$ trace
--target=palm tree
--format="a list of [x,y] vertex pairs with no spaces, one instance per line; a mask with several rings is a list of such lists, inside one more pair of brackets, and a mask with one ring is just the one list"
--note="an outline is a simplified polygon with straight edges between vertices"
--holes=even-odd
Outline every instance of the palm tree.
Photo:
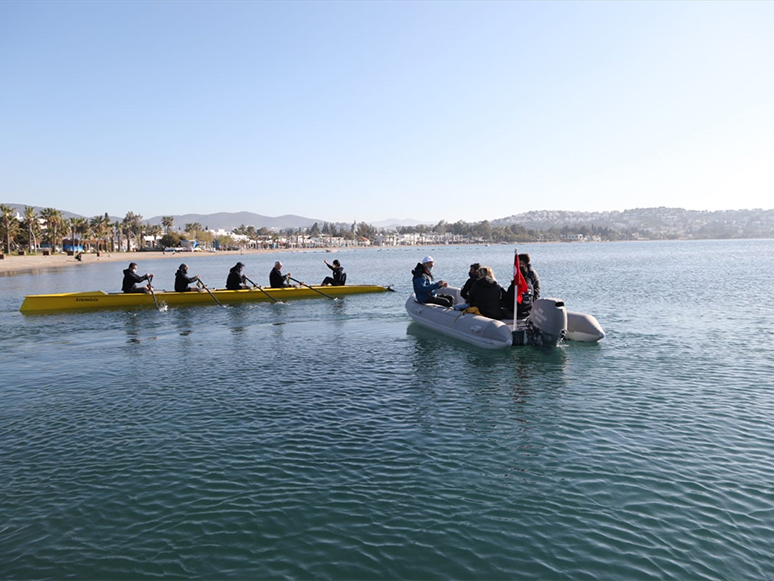
[[5,240],[6,253],[10,254],[11,248],[11,233],[12,223],[15,219],[14,213],[14,209],[5,205],[0,205],[0,213],[2,216],[4,228]]
[[[107,212],[104,215],[102,222],[104,230],[105,236],[110,238],[111,251],[114,250],[114,231],[112,227],[112,223],[110,218]],[[107,240],[105,240],[105,251],[108,251],[107,244]]]
[[162,216],[161,220],[161,224],[165,229],[165,234],[168,234],[170,229],[172,228],[174,224],[174,220],[173,216]]
[[112,224],[107,212],[103,216],[97,215],[90,220],[90,225],[91,229],[98,241],[98,252],[100,249],[100,242],[104,251],[108,252],[108,239],[112,234]]
[[25,206],[24,211],[24,222],[27,228],[29,241],[29,252],[33,253],[37,245],[35,234],[39,229],[38,217],[34,207]]
[[75,232],[77,235],[80,245],[83,246],[83,238],[90,238],[89,233],[90,229],[90,225],[89,220],[83,217],[77,217],[74,221]]
[[153,225],[148,225],[146,229],[146,235],[154,237],[154,247],[157,247],[158,243],[158,240],[161,236],[163,231],[160,225],[155,224]]
[[101,250],[102,244],[107,235],[107,229],[104,220],[103,216],[98,215],[93,217],[89,221],[89,225],[91,230],[93,234],[98,240],[97,245],[97,249],[98,253]]
[[56,243],[58,239],[58,228],[63,222],[62,214],[61,211],[54,208],[43,208],[40,213],[40,217],[45,221],[47,229],[48,238],[52,248],[52,252],[54,252],[56,248]]
[[[117,221],[113,225],[113,233],[114,231],[113,240],[116,241],[119,252],[122,244],[121,231],[121,223]],[[115,251],[115,247],[112,247],[112,251]]]
[[200,223],[196,222],[192,223],[187,223],[184,228],[184,232],[194,235],[198,232],[202,231],[202,227]]
[[72,217],[68,220],[70,228],[70,243],[71,251],[74,255],[75,251],[75,241],[76,223],[77,217]]
[[127,251],[130,251],[130,242],[132,235],[137,243],[138,237],[142,231],[142,215],[137,215],[130,211],[125,216],[121,224],[124,227],[127,239]]

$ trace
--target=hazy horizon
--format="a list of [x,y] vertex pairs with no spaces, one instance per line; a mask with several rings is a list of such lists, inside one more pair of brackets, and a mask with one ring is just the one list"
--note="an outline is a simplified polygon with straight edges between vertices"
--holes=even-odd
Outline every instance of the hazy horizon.
[[774,3],[418,2],[341,3],[187,2],[64,2],[0,2],[0,73],[7,89],[0,94],[0,196],[86,215],[136,213],[146,216],[180,214],[248,211],[267,216],[316,216],[327,222],[379,222],[399,216],[427,223],[488,220],[534,210],[595,212],[666,206],[694,210],[772,209],[774,174],[769,168],[774,152],[774,79],[762,72],[774,65]]
[[[237,216],[241,214],[247,214],[265,219],[263,224],[253,223],[245,216],[240,216],[238,221],[244,225],[279,227],[288,227],[292,221],[295,228],[302,222],[311,224],[316,222],[320,225],[325,223],[336,224],[350,224],[351,222],[341,219],[327,220],[295,214],[284,214],[276,216],[269,216],[247,210],[234,212],[226,212],[222,211],[203,214],[201,213],[187,212],[168,214],[177,219],[181,218],[219,223],[227,217]],[[744,208],[709,210],[694,210],[677,207],[650,207],[626,208],[622,210],[598,211],[554,210],[530,210],[522,214],[540,213],[599,214],[632,212],[654,210],[675,210],[687,212],[751,212],[755,211],[768,212],[772,210],[760,208]],[[434,225],[444,221],[450,224],[456,222],[444,218],[434,221],[425,221],[410,217],[402,218],[392,218],[374,221],[358,220],[376,227],[428,225]],[[485,220],[494,223],[511,218],[514,214],[495,216],[473,221],[464,221],[472,224]],[[143,223],[159,223],[165,214],[153,214],[149,216],[141,215]],[[20,214],[25,206],[32,206],[39,211],[44,207],[36,205],[2,202],[5,206],[16,207]],[[84,215],[67,208],[56,208],[68,215],[72,214],[90,218],[94,215]],[[126,213],[111,214],[111,218],[120,220]],[[177,229],[182,228],[184,224],[176,224]],[[212,226],[216,230],[224,226]],[[96,214],[101,216],[105,212]],[[235,222],[233,227],[239,226]]]

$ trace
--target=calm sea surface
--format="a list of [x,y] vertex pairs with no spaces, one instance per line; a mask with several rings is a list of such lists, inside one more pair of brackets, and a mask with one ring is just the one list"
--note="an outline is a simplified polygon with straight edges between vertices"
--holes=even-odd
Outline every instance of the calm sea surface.
[[[264,285],[277,256],[296,279],[317,283],[329,273],[322,259],[340,258],[351,283],[393,284],[398,292],[286,303],[24,316],[17,311],[25,294],[119,288],[124,263],[80,264],[60,270],[0,276],[0,578],[108,579],[177,578],[402,579],[773,579],[774,563],[774,240],[527,245],[545,295],[563,298],[569,309],[595,314],[608,335],[600,344],[565,344],[549,352],[525,346],[494,353],[431,335],[411,323],[402,305],[410,289],[410,270],[426,252],[436,257],[435,275],[461,286],[471,261],[489,264],[503,283],[511,271],[513,247],[438,247],[242,256],[249,278]],[[191,272],[220,287],[236,257],[188,256]],[[161,259],[139,255],[140,272],[154,271],[158,288],[171,288],[180,256]]]

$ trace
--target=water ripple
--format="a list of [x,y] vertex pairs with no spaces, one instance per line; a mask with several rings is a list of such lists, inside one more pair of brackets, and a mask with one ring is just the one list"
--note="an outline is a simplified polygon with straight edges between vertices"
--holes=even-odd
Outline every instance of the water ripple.
[[[768,387],[774,370],[773,345],[764,339],[774,316],[741,291],[735,298],[734,324],[718,332],[718,308],[700,314],[678,297],[695,291],[701,301],[715,278],[696,266],[696,244],[673,257],[674,246],[623,245],[597,248],[557,245],[545,249],[541,278],[599,316],[609,333],[601,345],[565,344],[550,353],[524,348],[494,354],[414,331],[401,307],[406,293],[336,301],[297,301],[292,304],[135,311],[29,317],[3,311],[0,359],[5,380],[0,388],[0,515],[0,549],[4,578],[98,578],[541,579],[770,578],[769,556],[774,550],[774,437],[770,432],[774,406]],[[367,253],[341,254],[351,271],[403,276],[408,251],[397,250],[376,267]],[[774,252],[754,256],[750,288],[771,291]],[[481,249],[438,249],[431,252],[462,273]],[[671,286],[656,297],[644,290],[652,273],[648,267],[664,269]],[[591,263],[613,282],[602,290],[585,275]],[[319,267],[320,254],[296,254],[294,268]],[[495,271],[506,269],[513,254],[493,248]]]

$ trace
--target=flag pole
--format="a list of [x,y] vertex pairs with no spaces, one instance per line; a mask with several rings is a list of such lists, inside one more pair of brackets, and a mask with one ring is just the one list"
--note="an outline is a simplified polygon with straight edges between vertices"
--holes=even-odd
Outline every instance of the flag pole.
[[514,276],[512,284],[514,291],[513,317],[512,326],[512,330],[514,333],[517,329],[517,321],[518,303],[517,299],[518,295],[518,271],[519,267],[518,250],[516,246],[514,249]]

